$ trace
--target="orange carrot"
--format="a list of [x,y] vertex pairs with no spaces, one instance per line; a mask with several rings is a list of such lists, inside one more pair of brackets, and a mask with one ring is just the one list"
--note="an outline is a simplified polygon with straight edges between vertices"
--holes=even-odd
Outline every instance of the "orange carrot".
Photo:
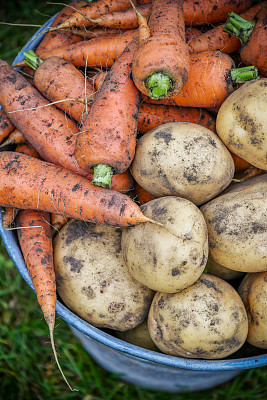
[[69,384],[59,364],[56,352],[54,341],[55,312],[56,302],[56,282],[54,268],[52,238],[50,223],[50,217],[48,213],[42,211],[28,210],[20,211],[16,219],[18,237],[22,253],[36,293],[38,301],[41,307],[44,317],[49,329],[51,343],[53,351],[57,364],[62,375],[69,388],[73,390]]
[[[79,130],[75,123],[60,111],[51,105],[47,106],[48,102],[32,85],[25,80],[25,78],[4,61],[0,61],[0,84],[1,88],[0,95],[0,102],[12,122],[21,132],[37,151],[43,159],[69,169],[84,176],[88,173],[80,168],[73,154],[76,140]],[[43,108],[35,108],[41,106]],[[18,112],[16,110],[23,110]]]
[[15,129],[14,125],[13,125],[8,116],[4,110],[0,109],[0,143],[5,139],[6,139],[11,132]]
[[22,153],[29,156],[39,159],[41,159],[40,155],[38,153],[30,143],[22,143],[17,145],[15,151],[19,153]]
[[243,172],[248,169],[251,165],[251,164],[244,160],[240,157],[238,156],[233,153],[231,153],[232,157],[234,161],[235,167],[235,171],[236,173]]
[[139,100],[139,93],[130,77],[130,75],[134,53],[138,46],[137,38],[130,43],[122,54],[116,61],[106,77],[99,91],[88,115],[81,129],[76,145],[75,156],[81,168],[86,169],[94,167],[94,176],[92,183],[105,187],[110,187],[112,175],[126,171],[130,165],[134,157],[136,141]]
[[[201,35],[190,40],[189,45],[192,52],[206,51],[208,50],[212,51],[216,50],[220,50],[227,54],[233,53],[239,50],[241,44],[239,39],[232,35],[223,31],[225,24],[216,26],[215,28],[209,30]],[[240,14],[241,17],[250,21],[254,18],[259,9],[266,5],[267,5],[267,0],[251,7],[247,10]]]
[[141,43],[135,55],[132,71],[133,80],[138,89],[143,93],[155,99],[172,97],[179,92],[187,80],[189,69],[189,52],[188,47],[185,41],[185,27],[183,9],[181,0],[170,0],[162,2],[161,0],[153,0],[149,23],[150,36]]
[[0,147],[7,146],[5,145],[17,144],[26,142],[26,138],[25,137],[19,130],[15,128],[9,135],[5,141],[0,145]]
[[[111,13],[117,11],[126,9],[131,7],[130,0],[96,0],[84,6],[79,10],[80,12],[74,11],[70,17],[60,24],[55,28],[56,30],[61,29],[73,27],[75,28],[79,27],[80,28],[85,28],[94,25],[94,22],[90,21],[95,19],[99,17],[104,14]],[[139,0],[134,0],[134,4],[139,4]],[[144,0],[140,2],[142,4],[146,2],[150,2],[151,0],[146,1]]]
[[[59,57],[54,56],[49,58],[44,61],[38,57],[36,55],[32,50],[24,54],[28,63],[35,71],[33,81],[35,86],[41,94],[53,103],[55,103],[55,106],[65,112],[75,120],[80,123],[84,120],[89,108],[92,103],[94,97],[93,88],[83,74],[71,63]],[[86,105],[77,99],[84,96],[87,100]]]
[[134,184],[134,190],[137,197],[137,199],[140,205],[142,205],[154,199],[155,197],[151,194],[148,192],[143,188],[135,181]]
[[118,34],[122,33],[121,30],[117,29],[100,27],[92,27],[92,28],[81,30],[83,29],[76,29],[72,31],[76,34],[74,35],[78,35],[85,39],[94,39],[100,37],[114,34]]
[[150,102],[175,105],[189,107],[214,107],[222,103],[225,99],[235,88],[235,82],[247,79],[255,79],[257,76],[257,70],[253,67],[246,67],[245,70],[241,68],[237,69],[233,69],[234,65],[232,58],[228,55],[221,52],[205,51],[207,52],[191,53],[190,58],[190,70],[188,79],[182,90],[172,99],[157,101],[147,98],[144,100]]
[[59,214],[51,213],[51,230],[52,236],[53,236],[58,233],[63,226],[68,222],[69,218]]
[[144,222],[150,221],[150,219],[143,215],[139,207],[127,195],[111,190],[106,189],[92,185],[87,179],[56,165],[14,152],[0,152],[0,205],[7,207],[14,207],[22,209],[35,209],[63,215],[68,217],[96,223],[113,225],[118,226],[129,226]]
[[225,0],[222,2],[218,2],[218,0],[185,0],[183,6],[185,18],[185,24],[189,26],[192,25],[201,25],[205,24],[214,23],[224,22],[227,18],[228,13],[232,11],[240,13],[252,6],[254,0]]
[[144,103],[139,107],[138,125],[138,129],[139,133],[143,134],[149,131],[162,124],[170,122],[189,122],[198,124],[203,126],[215,132],[216,129],[215,124],[215,120],[206,110],[198,108],[188,107],[181,107],[153,104]]
[[249,65],[254,64],[262,75],[267,76],[267,5],[258,11],[255,17],[252,21],[248,21],[234,13],[230,13],[225,25],[224,31],[235,35],[241,40],[242,46],[240,53],[241,58],[245,65]]
[[201,30],[195,27],[185,27],[185,38],[187,43],[189,44],[190,42],[191,41],[197,38],[202,35]]
[[43,60],[53,56],[57,56],[69,61],[76,66],[96,67],[95,66],[106,68],[111,67],[117,59],[134,37],[136,34],[136,30],[130,30],[123,33],[105,36],[78,43],[70,46],[63,46],[51,51],[44,52],[39,56]]

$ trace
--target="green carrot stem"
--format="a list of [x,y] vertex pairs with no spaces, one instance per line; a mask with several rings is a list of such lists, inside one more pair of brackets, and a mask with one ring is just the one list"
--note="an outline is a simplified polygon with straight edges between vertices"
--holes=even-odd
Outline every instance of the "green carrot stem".
[[247,66],[247,67],[232,69],[230,73],[231,77],[233,83],[243,83],[250,80],[259,78],[258,77],[258,71],[256,67],[254,66]]
[[228,17],[224,27],[223,31],[234,35],[241,41],[242,45],[245,45],[248,41],[255,26],[256,22],[255,20],[249,21],[241,17],[235,13],[233,12],[232,12],[228,14]]
[[153,99],[158,100],[158,99],[166,97],[167,94],[169,90],[172,86],[172,82],[169,76],[161,72],[157,73],[155,73],[148,77],[146,81],[146,85],[148,89],[149,93],[149,96]]
[[113,172],[113,170],[111,166],[104,164],[99,164],[94,167],[94,175],[91,183],[94,185],[103,187],[104,188],[110,188],[112,180]]
[[29,50],[30,51],[26,52],[23,53],[26,59],[25,60],[26,64],[30,67],[35,70],[42,64],[43,60],[38,57],[34,52],[35,51]]

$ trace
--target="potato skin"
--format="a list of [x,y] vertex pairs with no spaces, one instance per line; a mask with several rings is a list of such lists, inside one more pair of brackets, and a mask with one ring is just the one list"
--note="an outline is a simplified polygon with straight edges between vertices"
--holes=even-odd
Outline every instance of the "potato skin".
[[245,274],[244,273],[237,271],[232,270],[228,268],[224,267],[216,262],[209,256],[207,261],[206,268],[207,273],[218,277],[224,280],[229,280],[236,279],[241,277]]
[[267,272],[262,272],[260,273],[251,273],[246,275],[242,281],[238,289],[239,294],[244,303],[248,316],[248,320],[249,324],[247,342],[252,345],[263,349],[267,349]]
[[166,354],[190,358],[217,359],[226,357],[238,350],[244,343],[246,339],[248,330],[248,323],[246,311],[241,298],[232,286],[223,280],[214,276],[207,274],[202,274],[200,278],[191,286],[181,292],[173,294],[169,294],[161,292],[156,293],[152,302],[148,318],[148,328],[153,341],[160,350]]
[[65,304],[76,314],[88,322],[96,326],[119,330],[126,330],[131,329],[142,323],[147,316],[154,292],[133,279],[123,261],[121,249],[121,229],[97,224],[92,224],[76,220],[70,220],[61,230],[54,240],[54,259],[57,288],[59,294]]
[[154,343],[151,338],[149,333],[147,324],[147,320],[145,320],[142,324],[133,329],[121,332],[122,331],[117,331],[117,337],[127,342],[140,347],[150,350],[155,351],[159,351],[159,350]]
[[267,250],[267,173],[257,176],[235,186],[224,194],[212,200],[200,208],[206,221],[209,238],[209,249],[212,259],[223,266],[227,268],[242,272],[260,272],[267,271],[267,260],[266,256]]
[[254,166],[267,171],[267,118],[266,114],[267,94],[267,78],[263,78],[258,80],[254,80],[246,83],[236,90],[224,101],[219,110],[216,121],[216,130],[218,135],[230,151],[242,158]]
[[207,261],[208,253],[208,240],[206,224],[202,214],[197,207],[191,202],[185,199],[174,196],[168,196],[152,200],[141,206],[142,213],[151,219],[165,225],[163,226],[158,226],[149,222],[131,227],[122,229],[122,250],[125,263],[128,267],[131,274],[136,280],[156,291],[161,291],[169,293],[178,292],[189,286],[196,281],[203,272]]
[[168,195],[182,197],[193,202],[196,206],[202,204],[213,198],[227,187],[230,183],[234,174],[234,163],[230,153],[216,134],[208,129],[196,124],[183,122],[174,122],[161,125],[153,130],[148,132],[139,139],[137,143],[135,157],[132,164],[132,173],[138,184],[154,196],[159,197]]

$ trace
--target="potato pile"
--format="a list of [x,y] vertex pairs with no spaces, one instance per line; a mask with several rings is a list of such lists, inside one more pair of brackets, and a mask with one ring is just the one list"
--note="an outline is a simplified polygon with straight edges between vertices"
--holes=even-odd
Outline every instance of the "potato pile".
[[[142,188],[131,193],[132,199],[137,195],[143,214],[156,223],[147,222],[123,228],[92,224],[70,219],[54,239],[55,266],[59,296],[70,309],[85,320],[98,327],[114,329],[114,335],[123,340],[150,350],[187,358],[218,359],[231,356],[247,342],[261,349],[267,349],[267,174],[263,171],[257,176],[238,181],[230,150],[214,132],[193,123],[173,122],[161,125],[143,135],[137,143],[136,153],[131,170],[137,187]],[[239,106],[237,95],[240,89],[242,97],[247,85],[243,85],[233,96],[235,107],[242,117],[243,96]],[[254,137],[247,140],[257,148],[256,132],[248,129],[247,134]],[[256,115],[258,125],[264,127],[267,118],[261,113]],[[149,195],[147,201],[143,200],[141,193]],[[260,150],[261,155],[267,150],[266,146]],[[254,82],[259,96],[258,82]],[[247,84],[250,92],[252,84]],[[231,101],[230,95],[226,103]]]

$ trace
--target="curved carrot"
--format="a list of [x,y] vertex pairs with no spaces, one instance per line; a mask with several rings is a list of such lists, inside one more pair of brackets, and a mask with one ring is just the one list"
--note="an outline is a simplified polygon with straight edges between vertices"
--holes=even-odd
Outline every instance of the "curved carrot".
[[70,46],[63,46],[53,50],[40,54],[40,58],[43,60],[53,56],[57,56],[69,61],[76,66],[96,66],[106,68],[111,67],[117,59],[134,37],[136,34],[136,30],[130,30],[123,33],[105,36],[74,44]]
[[[88,173],[80,168],[74,156],[75,143],[79,130],[75,123],[60,111],[51,105],[47,106],[48,102],[22,75],[5,62],[0,60],[0,84],[1,88],[0,95],[0,103],[8,114],[11,121],[21,132],[37,151],[43,159],[69,169],[84,176]],[[16,110],[23,110],[18,112]]]
[[186,107],[178,107],[169,105],[163,105],[143,103],[139,108],[138,125],[138,130],[141,135],[153,129],[162,124],[170,122],[189,122],[198,124],[203,126],[215,132],[216,130],[215,119],[205,110],[200,108]]
[[15,129],[15,127],[10,120],[8,116],[4,110],[0,109],[0,143],[5,139],[6,139],[11,132]]
[[[232,35],[223,31],[225,24],[223,24],[215,27],[216,28],[211,29],[199,36],[192,39],[188,43],[192,52],[197,52],[210,50],[211,51],[220,50],[227,54],[233,53],[239,50],[241,44],[239,39]],[[251,7],[247,10],[240,14],[241,17],[246,19],[250,21],[254,18],[259,9],[267,5],[267,0]]]
[[138,89],[143,93],[155,99],[164,98],[173,96],[181,90],[188,78],[189,66],[189,52],[188,47],[185,41],[185,29],[183,9],[181,0],[171,0],[163,2],[160,0],[154,0],[152,4],[151,14],[149,20],[150,37],[141,43],[135,55],[132,71],[133,80]]
[[82,126],[76,145],[75,156],[81,168],[87,169],[94,167],[94,176],[92,183],[105,187],[110,187],[112,175],[126,171],[130,165],[134,157],[136,141],[138,112],[139,104],[139,93],[130,77],[130,75],[134,53],[138,46],[137,38],[130,43],[122,54],[116,61],[106,77],[99,91],[88,115]]
[[240,82],[244,79],[255,79],[257,76],[257,70],[253,67],[248,67],[237,69],[233,69],[234,63],[230,56],[221,52],[205,51],[207,52],[191,53],[190,58],[190,70],[188,79],[185,85],[179,93],[173,99],[169,99],[158,101],[152,100],[147,97],[144,101],[150,102],[175,105],[189,107],[214,107],[222,103],[225,99],[235,88],[235,82]]
[[224,31],[233,34],[238,37],[241,41],[242,46],[240,52],[241,59],[246,65],[250,65],[252,63],[256,66],[262,75],[267,76],[267,5],[258,11],[255,17],[252,21],[248,21],[234,13],[230,13],[225,25]]
[[59,214],[51,213],[51,228],[52,236],[53,236],[60,231],[61,228],[68,222],[69,218]]
[[[55,102],[55,106],[65,112],[75,120],[80,123],[85,119],[88,109],[91,105],[94,97],[93,88],[83,74],[71,63],[59,57],[54,56],[49,58],[44,61],[37,57],[33,51],[24,54],[28,63],[35,71],[33,81],[35,86],[41,94],[53,103]],[[86,105],[77,99],[84,97],[88,100]]]
[[23,154],[12,152],[0,152],[0,206],[13,207],[24,209],[30,209],[41,210],[66,216],[90,222],[119,226],[130,226],[151,220],[143,215],[139,207],[127,195],[111,190],[106,189],[92,185],[88,180],[64,168],[59,167],[53,164],[30,157]]
[[55,312],[56,302],[56,282],[54,268],[52,238],[50,222],[50,217],[48,213],[42,211],[28,210],[21,210],[16,218],[17,230],[20,247],[36,293],[38,302],[41,307],[44,317],[49,329],[51,343],[53,351],[57,364],[62,375],[69,388],[73,390],[69,384],[59,364],[56,352],[54,341]]

